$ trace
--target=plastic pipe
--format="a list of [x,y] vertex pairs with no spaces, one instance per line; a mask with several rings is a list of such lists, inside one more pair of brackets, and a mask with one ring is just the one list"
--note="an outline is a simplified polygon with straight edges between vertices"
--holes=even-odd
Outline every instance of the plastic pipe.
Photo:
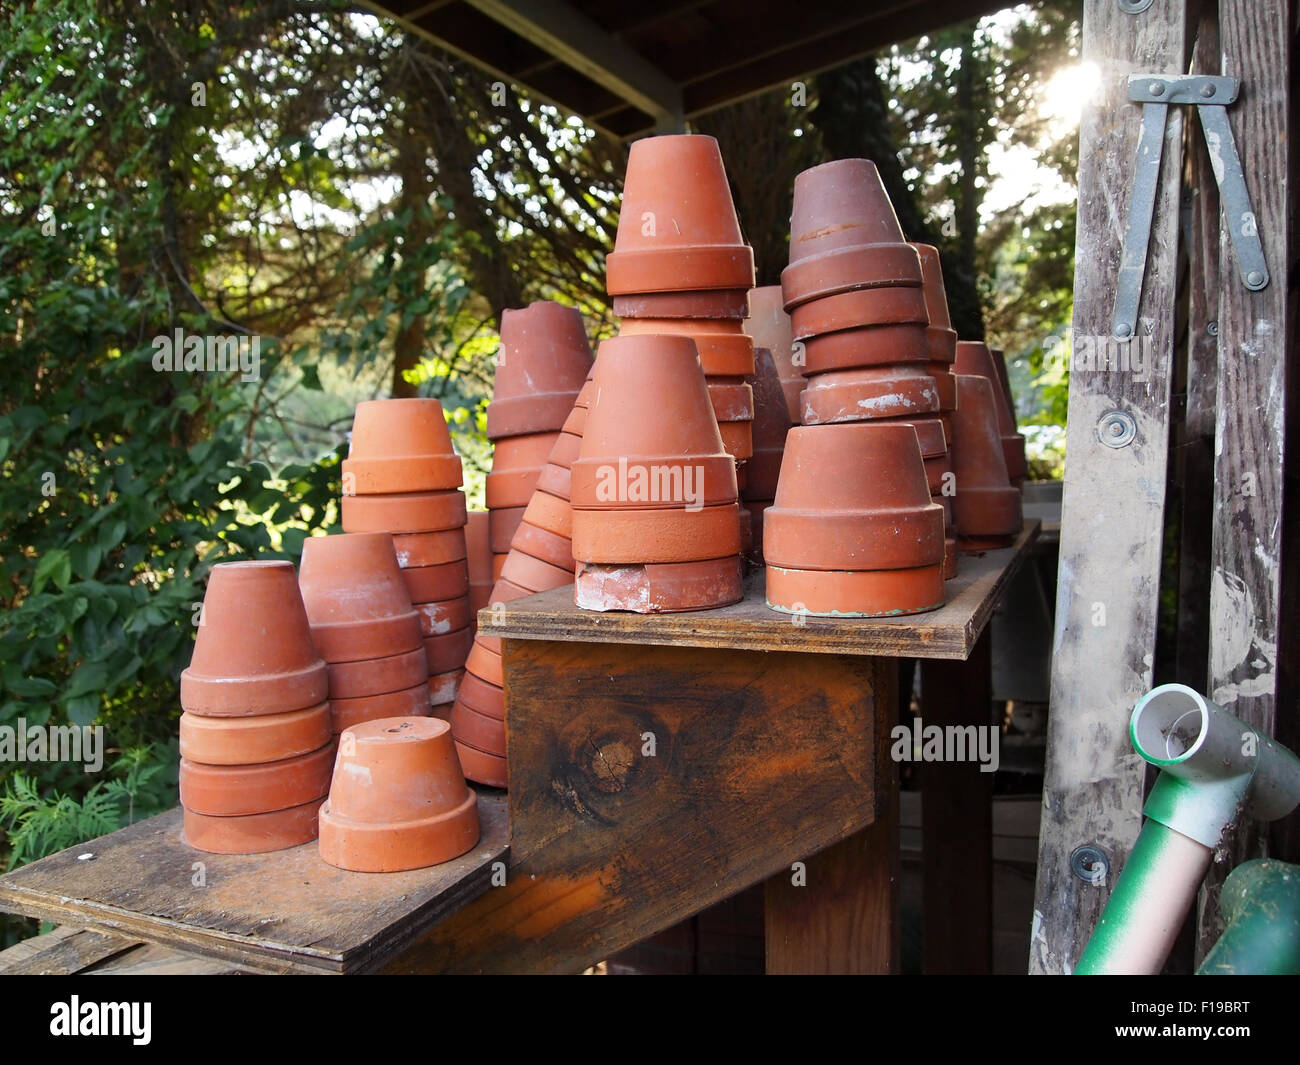
[[1243,813],[1264,821],[1283,817],[1300,803],[1300,758],[1183,684],[1157,686],[1138,701],[1130,720],[1130,738],[1138,754],[1161,771],[1143,809],[1147,820],[1076,969],[1076,974],[1159,972],[1225,830]]
[[1224,932],[1202,963],[1197,975],[1300,975],[1300,866],[1269,859],[1255,859],[1238,866],[1227,877],[1220,896],[1220,908],[1227,922]]

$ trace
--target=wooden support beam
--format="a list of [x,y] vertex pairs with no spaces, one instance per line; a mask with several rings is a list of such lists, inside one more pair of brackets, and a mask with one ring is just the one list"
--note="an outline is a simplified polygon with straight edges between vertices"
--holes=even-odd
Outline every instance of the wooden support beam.
[[[1183,114],[1170,107],[1138,325],[1125,362],[1094,357],[1123,350],[1110,341],[1117,279],[1133,181],[1141,111],[1127,102],[1127,76],[1134,72],[1185,72],[1186,16],[1184,0],[1157,0],[1139,14],[1128,14],[1113,0],[1086,0],[1082,60],[1098,65],[1102,85],[1082,116],[1072,365],[1067,426],[1067,445],[1046,775],[1030,965],[1033,973],[1071,972],[1138,833],[1143,797],[1144,767],[1128,743],[1127,721],[1136,700],[1151,686],[1164,521]],[[1132,420],[1136,435],[1128,445],[1114,448],[1100,442],[1101,419],[1116,410]],[[1070,856],[1086,845],[1104,854],[1110,871],[1099,883],[1074,874]]]

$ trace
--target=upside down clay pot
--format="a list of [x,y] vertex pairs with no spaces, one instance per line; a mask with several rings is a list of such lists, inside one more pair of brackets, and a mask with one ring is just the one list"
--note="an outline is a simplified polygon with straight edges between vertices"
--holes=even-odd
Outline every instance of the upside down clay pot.
[[567,418],[590,369],[592,358],[581,316],[576,309],[551,302],[536,302],[521,310],[507,309],[501,315],[501,344],[496,367],[493,398],[487,413],[487,434],[490,439],[558,431]]
[[401,398],[360,402],[356,407],[348,457],[341,466],[344,495],[365,495],[449,490],[459,488],[462,482],[462,462],[454,453],[443,410],[438,399]]
[[284,713],[234,718],[201,716],[188,713],[181,714],[179,730],[179,746],[182,759],[209,765],[245,765],[278,761],[314,751],[329,743],[331,736],[331,707],[328,702],[313,707]]
[[481,784],[499,788],[506,788],[508,784],[508,771],[506,758],[480,751],[466,744],[457,741],[454,746],[465,776],[469,779]]
[[431,692],[426,681],[411,687],[392,692],[369,696],[331,700],[333,733],[337,734],[348,728],[366,721],[395,716],[430,716]]
[[480,835],[476,794],[467,787],[452,742],[450,726],[437,718],[385,718],[355,726],[342,733],[329,798],[320,809],[320,857],[330,865],[359,872],[384,872],[421,868],[445,862],[475,847]]
[[472,618],[476,617],[477,613],[488,601],[492,584],[492,554],[489,542],[489,516],[487,511],[472,511],[468,515],[465,531],[467,543],[469,590],[469,598]]
[[943,545],[943,509],[931,502],[917,432],[907,423],[849,423],[841,425],[793,428],[789,433],[775,503],[764,514],[764,555],[768,566],[799,570],[864,571],[936,567],[941,564]]
[[644,138],[631,144],[615,246],[606,261],[606,285],[609,295],[731,289],[748,289],[754,285],[753,251],[743,241],[719,147],[715,138],[698,135],[671,135]]
[[989,381],[992,404],[1009,479],[1013,484],[1023,480],[1027,473],[1024,448],[1024,439],[1016,430],[1014,415],[1000,380],[995,359],[985,343],[964,341],[957,344],[957,357],[953,369],[954,373],[980,376]]
[[341,520],[345,532],[388,532],[395,535],[463,529],[466,517],[465,497],[461,490],[366,496],[344,496],[341,501]]
[[425,682],[430,672],[421,647],[413,650],[381,658],[350,662],[332,663],[328,664],[331,699],[349,699],[381,694],[406,689]]
[[424,638],[424,647],[428,675],[434,675],[462,669],[473,642],[473,634],[469,626],[441,635],[432,636]]
[[329,694],[326,667],[315,649],[293,564],[286,561],[254,561],[217,564],[209,576],[190,666],[180,675],[181,706],[190,713],[212,716],[243,716],[283,713],[320,705]]
[[745,466],[745,483],[740,494],[745,501],[774,499],[786,438],[791,424],[780,379],[771,353],[766,348],[759,348],[756,357],[756,372],[750,380],[754,400],[755,416],[753,426],[753,455]]
[[581,561],[620,564],[669,563],[700,561],[740,553],[739,504],[709,506],[693,511],[685,509],[577,510],[573,512],[574,525],[573,548],[575,558]]
[[881,288],[842,293],[821,298],[794,308],[791,314],[792,332],[796,340],[843,330],[891,324],[914,324],[925,326],[928,320],[923,290],[919,288]]
[[411,567],[401,570],[401,576],[412,603],[417,604],[443,601],[468,595],[470,582],[468,566],[465,559],[440,565],[421,567]]
[[803,374],[809,377],[823,373],[841,370],[907,363],[915,363],[928,372],[928,345],[925,326],[915,323],[856,328],[814,336],[800,342],[803,346]]
[[580,563],[576,574],[575,603],[579,608],[598,611],[623,610],[645,613],[663,613],[710,609],[738,602],[743,598],[743,577],[741,560],[736,554],[724,558],[673,564],[611,565]]
[[712,320],[741,320],[748,315],[748,289],[733,289],[696,292],[669,292],[614,296],[612,300],[613,313],[622,320],[649,319],[679,319],[695,321]]
[[561,568],[535,558],[518,549],[513,549],[507,557],[501,571],[501,577],[518,586],[526,588],[535,593],[572,583],[574,573],[567,567]]
[[992,383],[984,376],[957,374],[958,406],[952,417],[953,438],[952,449],[956,493],[952,499],[960,549],[977,549],[1009,545],[1022,526],[1021,494],[1010,485],[999,437]]
[[940,608],[944,602],[943,579],[940,565],[911,569],[842,572],[787,569],[768,562],[766,568],[766,593],[768,606],[781,612],[817,616],[880,617],[919,613]]
[[393,549],[392,538],[386,533],[360,533],[308,538],[304,541],[299,581],[315,647],[327,662],[343,662],[382,657],[416,650],[420,645],[419,623]]
[[[465,559],[467,554],[466,529],[456,528],[438,532],[418,533],[392,536],[392,540],[399,567],[404,569],[440,565]],[[486,512],[475,512],[483,515],[483,525],[486,526]]]
[[754,339],[755,347],[770,350],[781,381],[790,421],[798,425],[803,414],[799,397],[804,387],[805,346],[803,340],[795,345],[790,318],[783,306],[781,287],[777,285],[753,288],[750,293],[751,314],[744,324],[745,331]]
[[914,244],[920,260],[924,282],[924,293],[929,323],[926,329],[929,361],[949,365],[953,363],[956,357],[957,333],[952,329],[943,276],[940,256],[937,247],[921,244]]
[[692,319],[639,319],[627,318],[620,323],[620,335],[667,334],[688,336],[695,342],[702,368],[706,376],[742,377],[753,373],[755,346],[754,339],[743,331],[741,321],[733,319],[708,320]]
[[272,812],[298,806],[324,797],[328,791],[334,756],[333,743],[328,743],[315,751],[276,762],[248,765],[206,765],[181,758],[179,779],[181,805],[189,811],[210,816],[237,816]]
[[467,596],[461,595],[449,600],[421,603],[416,606],[422,638],[446,634],[469,626],[471,622],[468,600]]
[[809,426],[831,423],[912,416],[937,412],[939,408],[939,397],[932,378],[918,364],[901,364],[824,373],[811,378],[802,395],[804,425]]
[[315,840],[318,829],[318,811],[322,807],[318,798],[302,805],[272,812],[235,816],[210,816],[183,809],[183,840],[196,850],[212,853],[241,854],[264,853],[293,847]]

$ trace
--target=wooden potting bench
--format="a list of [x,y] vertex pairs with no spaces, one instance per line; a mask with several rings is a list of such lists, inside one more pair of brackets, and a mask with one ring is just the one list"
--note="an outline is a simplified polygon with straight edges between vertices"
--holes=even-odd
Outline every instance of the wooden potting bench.
[[[765,882],[767,969],[772,972],[889,972],[898,970],[898,766],[890,757],[898,658],[921,658],[926,724],[989,724],[988,621],[1009,580],[1029,553],[1040,527],[1031,520],[1012,548],[964,559],[943,609],[924,615],[873,620],[796,618],[766,608],[760,572],[751,578],[743,602],[722,610],[663,616],[588,613],[574,608],[569,587],[483,610],[480,631],[502,638],[509,713],[510,792],[480,791],[483,837],[475,851],[435,869],[384,875],[345,873],[322,864],[313,845],[256,856],[206,855],[181,841],[179,811],[172,811],[0,877],[0,909],[90,931],[22,952],[17,969],[81,968],[132,955],[141,941],[179,951],[134,964],[153,971],[200,971],[224,970],[332,972],[577,972],[753,884]],[[991,950],[991,774],[968,762],[922,765],[925,967],[932,972],[987,972]]]

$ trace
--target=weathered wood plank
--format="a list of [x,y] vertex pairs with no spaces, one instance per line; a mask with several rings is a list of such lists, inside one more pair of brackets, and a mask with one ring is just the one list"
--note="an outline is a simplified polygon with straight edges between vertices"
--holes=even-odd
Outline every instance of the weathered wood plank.
[[579,610],[574,604],[571,585],[483,609],[479,616],[480,633],[526,639],[727,648],[750,650],[964,659],[983,630],[1006,584],[1022,564],[1038,534],[1039,523],[1030,520],[1012,548],[962,558],[959,575],[945,584],[949,599],[943,608],[926,614],[880,619],[799,618],[771,610],[764,602],[762,571],[750,575],[743,602],[725,608],[699,612],[653,615]]
[[166,944],[260,968],[325,972],[365,971],[374,968],[489,886],[492,865],[507,855],[509,828],[504,795],[488,790],[478,796],[483,838],[470,853],[431,869],[389,874],[361,874],[335,869],[320,860],[315,843],[261,855],[221,855],[196,852],[182,841],[179,808],[23,867],[0,878],[0,909],[56,922]]
[[18,943],[0,952],[0,975],[61,975],[79,972],[92,965],[134,949],[139,944],[129,939],[60,926],[49,932]]
[[394,972],[577,972],[865,828],[876,816],[875,707],[891,683],[880,675],[895,664],[854,655],[809,656],[789,653],[506,639],[503,654],[508,697],[512,863],[508,880],[442,924],[388,968]]
[[[1222,73],[1242,79],[1241,96],[1228,112],[1256,218],[1223,217],[1220,253],[1218,394],[1214,480],[1214,524],[1210,606],[1210,693],[1214,701],[1270,736],[1276,729],[1280,574],[1282,559],[1283,452],[1287,394],[1286,359],[1295,324],[1288,316],[1288,280],[1294,254],[1289,244],[1290,174],[1289,84],[1292,34],[1287,0],[1220,0],[1219,21]],[[1237,863],[1265,853],[1259,825],[1245,822],[1220,846],[1200,899],[1197,963],[1223,931],[1216,900],[1223,879]],[[1230,229],[1256,226],[1272,278],[1267,288],[1253,293],[1241,284]]]
[[[1186,20],[1184,0],[1157,0],[1141,14],[1130,15],[1112,0],[1086,0],[1082,58],[1099,66],[1102,85],[1084,112],[1081,129],[1074,321],[1074,361],[1071,373],[1047,765],[1030,969],[1042,973],[1069,972],[1091,933],[1114,877],[1136,838],[1142,802],[1143,769],[1128,742],[1126,724],[1131,708],[1151,682],[1163,529],[1183,114],[1170,107],[1138,326],[1126,360],[1095,360],[1091,370],[1080,357],[1086,347],[1119,353],[1109,340],[1118,272],[1133,182],[1141,111],[1127,103],[1127,76],[1134,72],[1184,72]],[[1112,880],[1096,886],[1072,875],[1070,854],[1083,844],[1099,847],[1109,858]],[[1117,409],[1132,418],[1137,434],[1127,447],[1103,446],[1097,433],[1103,416]]]

